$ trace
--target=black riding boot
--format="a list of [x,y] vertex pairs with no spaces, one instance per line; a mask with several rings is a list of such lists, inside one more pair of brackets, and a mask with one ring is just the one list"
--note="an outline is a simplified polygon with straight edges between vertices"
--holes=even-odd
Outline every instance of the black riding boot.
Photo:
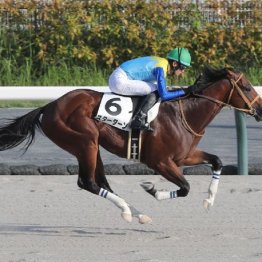
[[153,131],[151,130],[149,126],[146,126],[146,123],[147,113],[152,106],[156,103],[159,97],[157,93],[156,92],[152,92],[154,93],[151,93],[145,97],[136,113],[131,121],[130,127],[133,129],[145,129]]

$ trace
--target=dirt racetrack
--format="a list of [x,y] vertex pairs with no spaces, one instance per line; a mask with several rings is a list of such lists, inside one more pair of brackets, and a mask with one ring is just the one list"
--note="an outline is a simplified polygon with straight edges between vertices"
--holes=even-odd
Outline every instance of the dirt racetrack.
[[104,261],[116,262],[137,261],[158,261],[201,262],[210,261],[215,262],[234,261],[262,261],[262,176],[222,176],[214,207],[208,213],[202,208],[202,201],[207,195],[207,190],[211,177],[205,176],[186,176],[192,186],[188,197],[184,198],[159,202],[143,191],[138,182],[146,180],[156,182],[159,189],[176,189],[173,185],[158,176],[109,176],[108,180],[115,191],[138,209],[143,211],[153,219],[152,224],[142,225],[135,219],[130,223],[125,222],[120,215],[120,211],[108,201],[103,198],[95,196],[77,188],[76,184],[77,176],[0,176],[0,262],[49,261],[53,262]]

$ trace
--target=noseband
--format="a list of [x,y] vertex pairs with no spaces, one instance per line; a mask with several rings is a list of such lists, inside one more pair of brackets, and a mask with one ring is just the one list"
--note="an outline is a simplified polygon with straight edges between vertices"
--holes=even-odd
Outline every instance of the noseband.
[[[241,79],[243,76],[243,74],[240,74],[239,78],[237,80],[231,79],[227,79],[230,81],[232,89],[231,90],[228,98],[226,103],[222,101],[218,100],[214,98],[203,95],[198,94],[194,94],[195,96],[205,98],[207,99],[223,106],[228,106],[228,107],[236,109],[236,110],[244,112],[254,116],[256,115],[256,110],[253,106],[253,105],[260,97],[258,94],[251,102],[241,89],[238,84],[238,83]],[[230,105],[230,101],[232,97],[233,93],[235,89],[236,89],[238,93],[241,97],[245,103],[247,105],[248,109],[240,108]]]

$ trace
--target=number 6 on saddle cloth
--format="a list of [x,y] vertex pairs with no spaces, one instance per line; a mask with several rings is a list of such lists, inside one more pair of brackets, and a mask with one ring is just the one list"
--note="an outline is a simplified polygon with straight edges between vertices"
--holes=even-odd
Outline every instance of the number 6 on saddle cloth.
[[[135,111],[139,109],[139,106],[144,97],[138,96],[130,97],[117,95],[117,94],[108,93],[104,93],[96,116],[95,117],[96,120],[101,121],[113,126],[122,130],[129,131],[131,130],[129,124],[132,118]],[[160,104],[160,99],[148,112],[147,119],[148,124],[155,119],[158,113],[159,108]]]

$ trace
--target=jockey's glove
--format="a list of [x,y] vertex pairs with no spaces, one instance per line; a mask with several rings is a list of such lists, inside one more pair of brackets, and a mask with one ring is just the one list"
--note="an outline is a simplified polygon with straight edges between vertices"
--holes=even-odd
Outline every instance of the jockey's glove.
[[193,85],[192,85],[188,86],[188,87],[183,89],[185,93],[185,95],[188,95],[194,93],[195,89],[195,86]]

